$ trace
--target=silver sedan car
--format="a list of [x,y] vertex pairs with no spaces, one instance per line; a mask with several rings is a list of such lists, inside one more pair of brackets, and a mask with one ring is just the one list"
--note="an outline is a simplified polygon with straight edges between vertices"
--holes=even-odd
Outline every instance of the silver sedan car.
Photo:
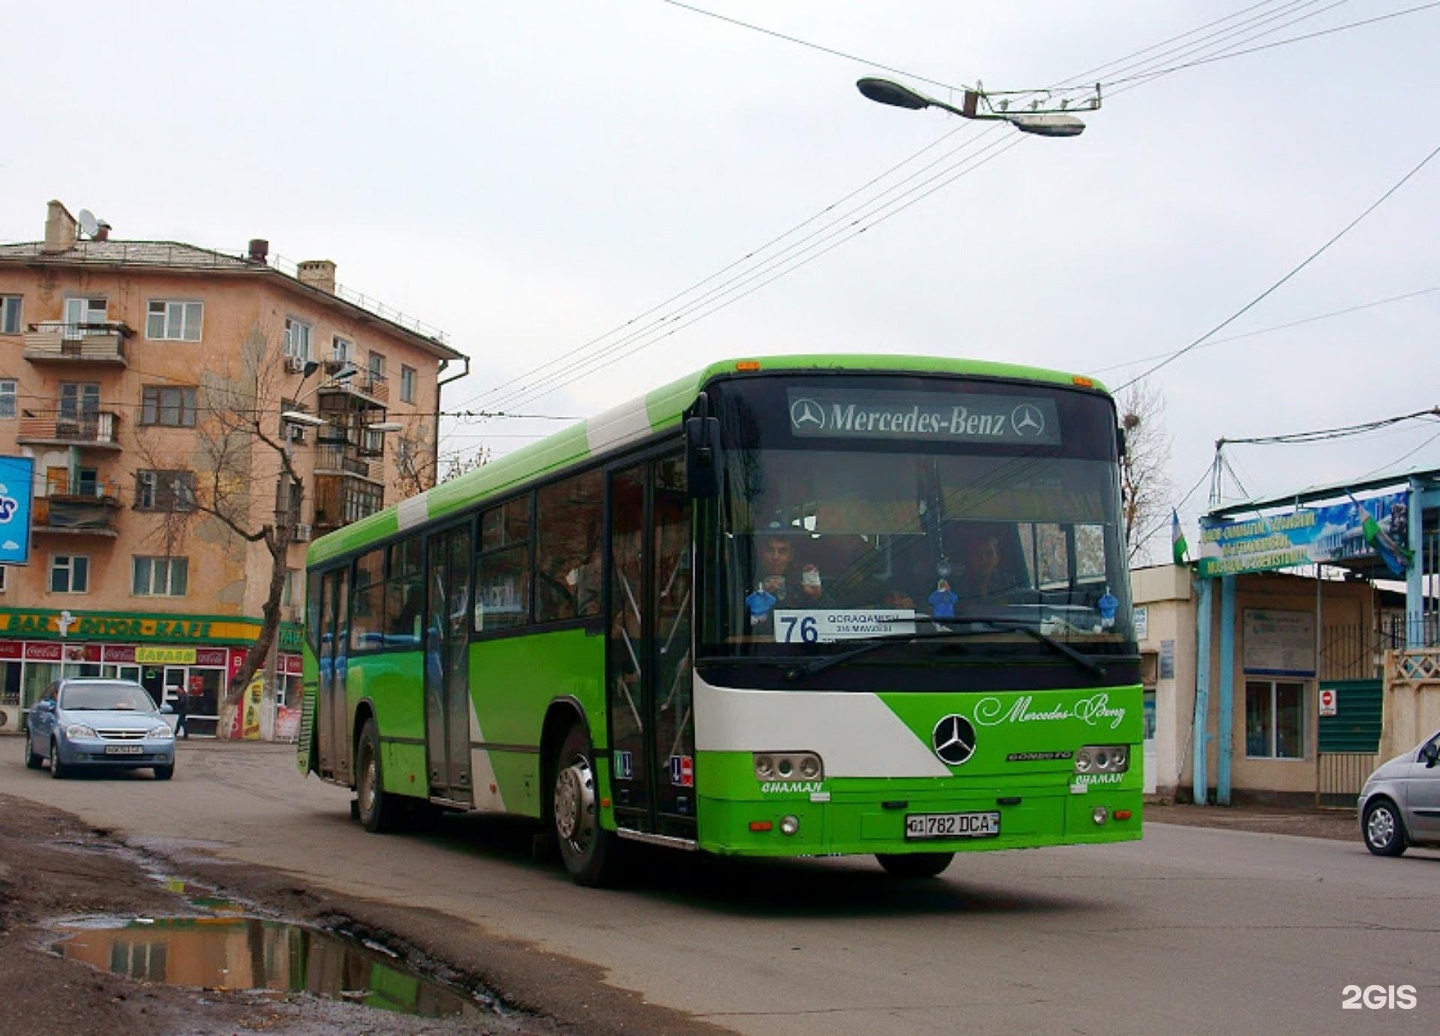
[[1413,749],[1381,765],[1368,778],[1358,801],[1362,835],[1368,849],[1376,855],[1399,856],[1410,846],[1440,845],[1440,730]]
[[25,751],[26,766],[37,770],[48,757],[51,777],[58,778],[80,771],[152,768],[156,779],[167,780],[174,776],[175,740],[171,725],[141,684],[123,679],[74,678],[55,681],[29,712]]

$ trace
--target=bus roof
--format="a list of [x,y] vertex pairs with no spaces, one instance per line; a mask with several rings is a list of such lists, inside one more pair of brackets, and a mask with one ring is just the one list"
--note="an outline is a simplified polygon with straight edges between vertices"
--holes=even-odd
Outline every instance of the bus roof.
[[703,387],[712,381],[729,376],[746,377],[776,372],[937,373],[1042,383],[1108,392],[1098,381],[1058,371],[1013,364],[950,358],[878,354],[840,354],[755,357],[717,362],[494,461],[318,538],[310,546],[306,562],[312,565],[353,551],[425,522],[460,512],[479,497],[501,492],[586,459],[607,454],[678,424]]

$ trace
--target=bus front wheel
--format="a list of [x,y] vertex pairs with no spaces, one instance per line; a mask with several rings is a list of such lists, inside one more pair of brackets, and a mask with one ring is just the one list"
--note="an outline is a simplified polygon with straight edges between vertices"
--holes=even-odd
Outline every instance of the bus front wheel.
[[395,829],[399,808],[394,796],[383,791],[383,776],[378,729],[373,718],[366,722],[358,742],[356,791],[357,797],[357,818],[369,832],[382,833]]
[[582,724],[575,724],[567,734],[557,758],[552,786],[552,821],[561,857],[568,872],[574,881],[584,886],[602,886],[610,883],[616,875],[618,851],[613,834],[602,829],[599,822],[597,786],[592,747],[587,730]]
[[955,853],[934,852],[930,853],[896,854],[877,854],[877,860],[887,873],[895,877],[908,878],[927,878],[936,877],[946,869],[953,860]]

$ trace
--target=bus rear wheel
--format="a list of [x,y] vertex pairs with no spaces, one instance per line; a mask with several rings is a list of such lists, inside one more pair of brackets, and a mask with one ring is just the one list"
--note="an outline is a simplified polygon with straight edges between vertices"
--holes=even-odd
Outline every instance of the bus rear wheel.
[[927,878],[936,877],[946,869],[954,859],[954,853],[934,852],[930,853],[896,854],[877,854],[877,860],[887,873],[893,876],[903,878]]
[[596,887],[611,884],[618,873],[618,847],[613,834],[602,829],[599,822],[597,786],[592,747],[586,727],[577,723],[566,735],[557,758],[552,785],[552,821],[562,861],[573,880],[580,885]]
[[371,719],[366,722],[358,742],[356,791],[357,797],[357,818],[366,829],[374,834],[392,831],[397,825],[400,808],[394,796],[383,791],[383,773],[377,724]]

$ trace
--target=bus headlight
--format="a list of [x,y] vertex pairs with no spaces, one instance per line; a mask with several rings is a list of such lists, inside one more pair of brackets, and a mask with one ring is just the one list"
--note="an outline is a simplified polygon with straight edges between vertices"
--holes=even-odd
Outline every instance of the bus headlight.
[[763,782],[797,780],[809,782],[823,780],[823,763],[817,754],[806,752],[767,752],[754,754],[753,759],[754,772],[757,779]]
[[1122,773],[1128,771],[1128,746],[1120,745],[1099,745],[1095,746],[1084,746],[1077,751],[1074,762],[1074,772],[1079,773]]

